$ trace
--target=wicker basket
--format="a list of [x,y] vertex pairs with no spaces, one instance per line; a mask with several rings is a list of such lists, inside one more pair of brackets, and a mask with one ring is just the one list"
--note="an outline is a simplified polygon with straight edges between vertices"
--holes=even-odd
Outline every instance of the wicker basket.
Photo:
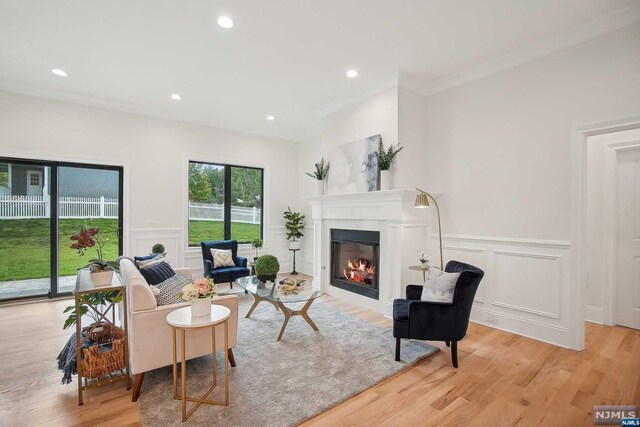
[[[125,344],[124,339],[125,337],[124,330],[110,323],[104,322],[98,327],[90,326],[83,328],[83,332],[88,333],[88,338],[91,345],[87,348],[82,349],[82,377],[93,379],[108,375],[118,371],[123,371],[126,367],[124,354]],[[104,345],[109,343],[112,345],[111,349],[103,350]]]

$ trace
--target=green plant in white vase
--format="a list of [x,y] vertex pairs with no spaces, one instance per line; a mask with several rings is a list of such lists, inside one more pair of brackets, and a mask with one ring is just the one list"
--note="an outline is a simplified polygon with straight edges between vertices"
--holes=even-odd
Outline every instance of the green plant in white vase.
[[385,149],[381,138],[379,142],[378,150],[375,154],[380,175],[379,178],[379,186],[380,190],[389,190],[391,186],[391,179],[389,171],[399,153],[404,147],[399,144],[395,145],[391,145],[386,149]]

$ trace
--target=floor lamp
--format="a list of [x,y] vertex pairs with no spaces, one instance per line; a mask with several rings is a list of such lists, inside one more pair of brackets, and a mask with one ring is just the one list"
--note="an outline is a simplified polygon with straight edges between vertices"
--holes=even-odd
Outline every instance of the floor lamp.
[[432,199],[435,205],[437,210],[437,214],[439,231],[439,238],[440,256],[441,270],[444,271],[443,262],[442,236],[440,213],[438,204],[434,197],[425,191],[416,188],[419,193],[416,198],[415,204],[415,208],[425,208],[430,206],[428,198]]

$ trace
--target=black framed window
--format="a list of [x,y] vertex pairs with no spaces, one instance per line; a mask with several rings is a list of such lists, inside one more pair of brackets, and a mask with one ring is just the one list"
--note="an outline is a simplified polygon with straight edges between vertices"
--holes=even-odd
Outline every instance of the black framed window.
[[214,240],[233,239],[241,243],[247,243],[254,239],[262,239],[263,233],[263,216],[264,170],[260,168],[237,165],[189,161],[188,186],[188,212],[189,234],[188,242],[189,246],[199,246],[202,240]]

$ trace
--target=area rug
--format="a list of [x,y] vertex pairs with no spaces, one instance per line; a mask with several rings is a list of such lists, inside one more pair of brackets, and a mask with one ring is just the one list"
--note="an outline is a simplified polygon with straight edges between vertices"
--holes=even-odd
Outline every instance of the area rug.
[[[308,312],[320,330],[315,333],[299,315],[291,318],[281,341],[276,341],[284,316],[269,303],[261,303],[249,319],[243,318],[249,307],[249,298],[241,298],[237,347],[234,351],[237,367],[230,369],[230,403],[229,407],[201,405],[186,423],[191,425],[252,426],[293,426],[321,413],[360,392],[405,369],[416,362],[436,352],[437,348],[420,341],[402,340],[402,362],[394,361],[394,339],[390,330],[373,324],[322,303],[314,303]],[[143,425],[151,426],[181,425],[181,402],[172,398],[172,373],[170,366],[146,373],[139,402]],[[211,360],[209,355],[187,362],[187,394],[194,397],[202,395],[211,384]],[[220,351],[217,355],[219,378],[223,378],[224,357]],[[223,398],[222,387],[218,387],[212,395],[215,400]]]

